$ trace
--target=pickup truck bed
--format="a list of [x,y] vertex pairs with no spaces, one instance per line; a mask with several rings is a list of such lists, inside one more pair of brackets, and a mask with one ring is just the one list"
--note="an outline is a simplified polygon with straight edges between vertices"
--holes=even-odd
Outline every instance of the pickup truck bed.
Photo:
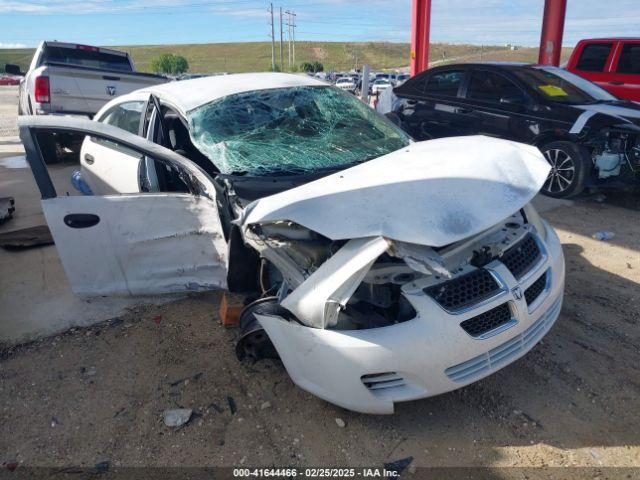
[[21,114],[45,115],[50,114],[68,114],[92,117],[104,104],[115,97],[144,87],[167,82],[167,78],[157,75],[136,72],[132,59],[127,52],[98,47],[59,42],[42,42],[37,49],[20,88],[19,110]]
[[[55,63],[47,63],[34,71],[35,76],[49,76],[50,102],[46,104],[41,104],[38,114],[56,113],[61,114],[75,114],[92,116],[107,102],[113,98],[153,84],[165,83],[167,79],[161,76],[143,73],[118,71]],[[29,99],[29,105],[22,105],[23,111],[33,114],[33,100]]]

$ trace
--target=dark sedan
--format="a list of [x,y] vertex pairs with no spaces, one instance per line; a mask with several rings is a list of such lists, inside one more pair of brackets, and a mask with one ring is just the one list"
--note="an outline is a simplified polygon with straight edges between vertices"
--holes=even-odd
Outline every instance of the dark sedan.
[[538,146],[553,167],[542,191],[552,197],[569,197],[579,194],[585,187],[606,184],[619,184],[640,181],[640,104],[618,99],[596,85],[565,70],[554,67],[514,64],[461,64],[434,68],[421,73],[395,89],[394,94],[398,97],[389,116],[417,140],[450,136],[480,134],[498,137]]

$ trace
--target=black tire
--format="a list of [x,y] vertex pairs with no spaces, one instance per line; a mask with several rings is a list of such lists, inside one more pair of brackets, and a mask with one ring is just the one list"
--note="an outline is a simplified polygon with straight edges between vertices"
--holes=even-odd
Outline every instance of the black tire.
[[550,197],[557,198],[567,198],[575,196],[581,193],[585,188],[591,169],[591,164],[588,151],[583,147],[567,141],[554,141],[539,148],[552,168],[541,190],[542,193]]
[[269,315],[287,315],[285,309],[278,304],[277,297],[265,297],[257,300],[251,303],[244,308],[240,315],[239,323],[240,329],[240,335],[236,344],[236,354],[239,361],[247,358],[253,362],[266,358],[279,359],[278,353],[258,320],[255,316],[256,312]]
[[60,161],[59,150],[57,140],[55,135],[51,134],[41,134],[38,139],[38,143],[43,157],[45,161],[45,163],[50,164],[59,163]]

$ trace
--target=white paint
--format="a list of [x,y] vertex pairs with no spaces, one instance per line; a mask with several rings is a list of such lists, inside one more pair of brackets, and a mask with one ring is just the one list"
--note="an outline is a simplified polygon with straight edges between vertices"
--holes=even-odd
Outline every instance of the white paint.
[[622,118],[626,117],[631,118],[640,118],[640,109],[633,109],[616,105],[604,104],[594,104],[592,105],[575,105],[575,107],[583,110],[592,112],[601,113],[612,116]]
[[266,72],[262,73],[249,73],[203,77],[194,79],[167,83],[143,89],[139,92],[151,93],[179,108],[183,114],[193,109],[229,95],[252,91],[282,88],[308,86],[327,86],[326,82],[304,75]]
[[[0,247],[0,328],[0,342],[9,345],[25,342],[66,331],[71,327],[86,326],[121,316],[133,307],[144,304],[161,304],[181,298],[184,294],[176,294],[151,297],[95,297],[88,300],[73,294],[61,263],[55,245],[31,249],[10,251]],[[41,198],[30,169],[0,169],[0,196],[11,196],[16,199],[18,208],[12,220],[0,225],[0,233],[45,224],[42,212]],[[53,182],[64,193],[73,189],[69,178],[78,165],[57,165],[49,170]]]
[[[82,296],[105,295],[140,295],[226,288],[226,277],[228,264],[226,243],[222,235],[215,200],[183,194],[140,194],[132,195],[59,197],[42,201],[43,210],[73,292]],[[95,214],[101,219],[97,225],[87,228],[70,228],[63,222],[64,216],[74,213]]]
[[597,113],[597,112],[591,110],[587,110],[582,113],[576,120],[568,133],[575,134],[580,134],[584,128],[589,119]]
[[7,157],[0,159],[0,166],[11,169],[24,169],[28,168],[28,164],[26,160],[26,156],[22,155],[20,156],[13,156]]
[[574,107],[584,111],[576,120],[569,133],[578,134],[582,132],[586,124],[590,118],[599,113],[614,117],[625,123],[631,123],[627,118],[640,118],[640,110],[633,109],[616,105],[604,104],[595,104],[591,105],[576,105]]
[[304,323],[310,327],[321,328],[335,326],[340,308],[344,307],[369,270],[373,262],[388,249],[389,242],[381,237],[365,239],[355,239],[348,242],[324,263],[301,285],[280,303]]
[[[366,413],[385,414],[394,413],[394,403],[433,396],[459,388],[495,372],[526,354],[556,320],[564,286],[564,262],[560,240],[545,222],[547,258],[536,271],[519,285],[504,266],[498,263],[494,271],[507,281],[508,293],[491,301],[482,310],[489,310],[509,299],[513,304],[519,321],[510,328],[488,338],[480,340],[469,336],[459,327],[459,323],[478,314],[478,309],[456,315],[449,315],[422,291],[409,292],[403,286],[403,292],[419,314],[414,319],[387,327],[362,330],[337,330],[310,328],[275,316],[256,315],[275,346],[292,380],[299,386],[317,396],[344,408]],[[523,333],[537,321],[549,314],[549,320],[537,340],[507,360],[463,381],[455,382],[444,373],[446,369],[488,352]],[[516,299],[511,292],[517,285],[523,291],[549,267],[551,271],[552,282],[535,311],[529,312],[524,299]],[[404,379],[404,385],[370,392],[361,381],[361,375],[379,374],[393,371]]]
[[[82,177],[90,188],[94,195],[103,195],[119,193],[140,193],[139,176],[140,166],[143,156],[138,154],[134,151],[108,144],[87,136],[83,141],[80,153],[80,162]],[[92,164],[87,161],[89,157],[93,158]]]
[[430,246],[442,246],[474,235],[492,226],[529,202],[543,185],[550,167],[538,149],[532,146],[481,136],[472,136],[433,140],[412,144],[403,149],[290,190],[255,201],[247,207],[241,223],[246,226],[257,222],[290,220],[335,240],[382,236],[396,240]]

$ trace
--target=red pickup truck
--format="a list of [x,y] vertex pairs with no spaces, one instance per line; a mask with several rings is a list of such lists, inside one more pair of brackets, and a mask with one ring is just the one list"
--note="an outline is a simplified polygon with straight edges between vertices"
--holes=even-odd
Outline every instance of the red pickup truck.
[[566,69],[597,84],[619,98],[640,102],[640,38],[601,38],[581,40],[576,46],[569,60]]

